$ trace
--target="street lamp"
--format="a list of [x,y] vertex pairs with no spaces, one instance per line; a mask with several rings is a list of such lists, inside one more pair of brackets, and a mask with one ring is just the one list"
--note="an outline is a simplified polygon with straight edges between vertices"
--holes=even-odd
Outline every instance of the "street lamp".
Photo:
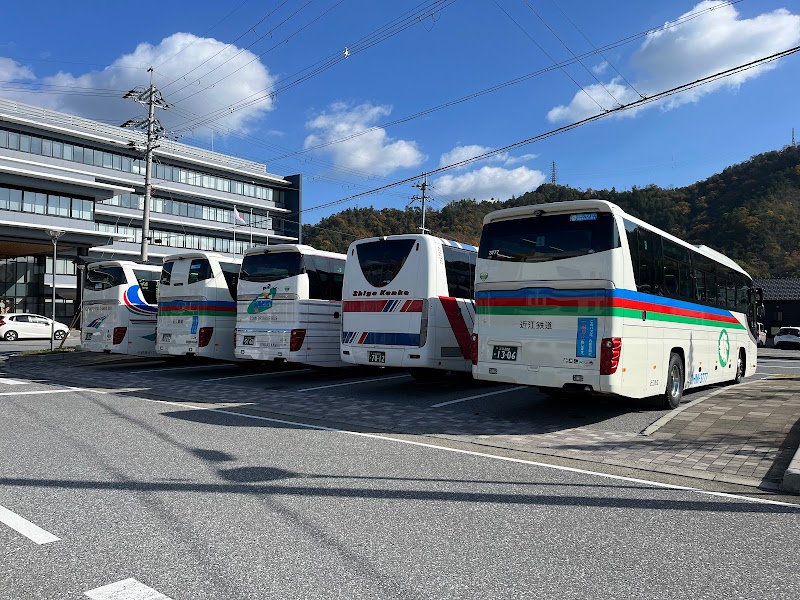
[[47,232],[53,243],[54,248],[53,252],[52,275],[51,285],[52,289],[52,298],[51,331],[50,339],[51,351],[54,351],[55,317],[56,297],[55,289],[56,285],[56,279],[57,243],[58,239],[66,233],[61,230],[48,230]]

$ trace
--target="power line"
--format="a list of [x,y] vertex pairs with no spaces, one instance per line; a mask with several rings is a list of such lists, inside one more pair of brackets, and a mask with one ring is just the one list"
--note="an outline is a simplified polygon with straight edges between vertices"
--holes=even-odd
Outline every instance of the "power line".
[[[214,111],[202,117],[200,121],[183,125],[188,128],[199,126],[213,121],[222,116],[250,106],[271,98],[314,77],[356,54],[364,51],[402,32],[434,14],[453,4],[456,0],[426,0],[413,9],[409,11],[352,44],[345,46],[346,52],[340,51],[305,68],[277,82],[288,81],[283,87],[273,86],[252,94],[236,103],[231,105],[220,111]],[[418,7],[428,4],[422,8]]]
[[[729,69],[719,72],[639,99],[626,104],[529,138],[484,153],[449,165],[443,166],[427,172],[428,175],[453,169],[485,159],[495,155],[557,135],[614,114],[642,106],[694,88],[762,65],[791,55],[800,51],[800,45]],[[308,212],[337,205],[370,195],[416,180],[420,176],[413,176],[372,190],[305,209],[300,212]]]
[[303,154],[358,137],[379,129],[386,128],[401,124],[477,98],[523,82],[539,76],[573,64],[579,59],[583,59],[596,55],[602,56],[602,52],[614,49],[660,30],[677,26],[722,6],[737,3],[744,0],[731,0],[723,4],[719,4],[685,16],[662,27],[652,28],[585,53],[573,58],[499,84],[423,110],[416,113],[374,126],[355,133],[286,154],[277,156],[272,159],[277,160]]

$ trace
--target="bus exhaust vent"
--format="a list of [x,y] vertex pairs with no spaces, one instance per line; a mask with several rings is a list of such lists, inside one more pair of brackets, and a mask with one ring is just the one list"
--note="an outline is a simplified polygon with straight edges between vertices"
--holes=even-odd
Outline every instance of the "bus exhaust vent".
[[441,347],[441,358],[463,358],[460,348],[458,346],[454,347]]

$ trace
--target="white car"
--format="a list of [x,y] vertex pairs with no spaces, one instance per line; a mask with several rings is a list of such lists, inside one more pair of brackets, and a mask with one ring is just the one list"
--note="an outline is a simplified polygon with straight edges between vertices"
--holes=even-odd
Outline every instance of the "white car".
[[[0,338],[9,341],[26,338],[42,338],[49,339],[51,335],[51,319],[43,316],[26,313],[8,313],[6,314],[0,314]],[[54,327],[54,338],[59,340],[69,336],[69,328],[65,325],[56,321]]]
[[779,348],[800,348],[800,327],[781,327],[774,337],[774,347]]

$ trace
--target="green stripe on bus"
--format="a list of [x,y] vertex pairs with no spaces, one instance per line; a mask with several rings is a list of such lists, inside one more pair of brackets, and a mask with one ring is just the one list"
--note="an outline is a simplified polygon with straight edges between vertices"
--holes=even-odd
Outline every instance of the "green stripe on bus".
[[[642,311],[637,309],[598,307],[521,307],[506,306],[494,307],[478,306],[477,315],[534,316],[582,316],[593,317],[614,316],[633,319],[642,320]],[[647,320],[714,327],[745,330],[744,326],[737,322],[732,322],[676,315],[651,311],[647,311]]]

